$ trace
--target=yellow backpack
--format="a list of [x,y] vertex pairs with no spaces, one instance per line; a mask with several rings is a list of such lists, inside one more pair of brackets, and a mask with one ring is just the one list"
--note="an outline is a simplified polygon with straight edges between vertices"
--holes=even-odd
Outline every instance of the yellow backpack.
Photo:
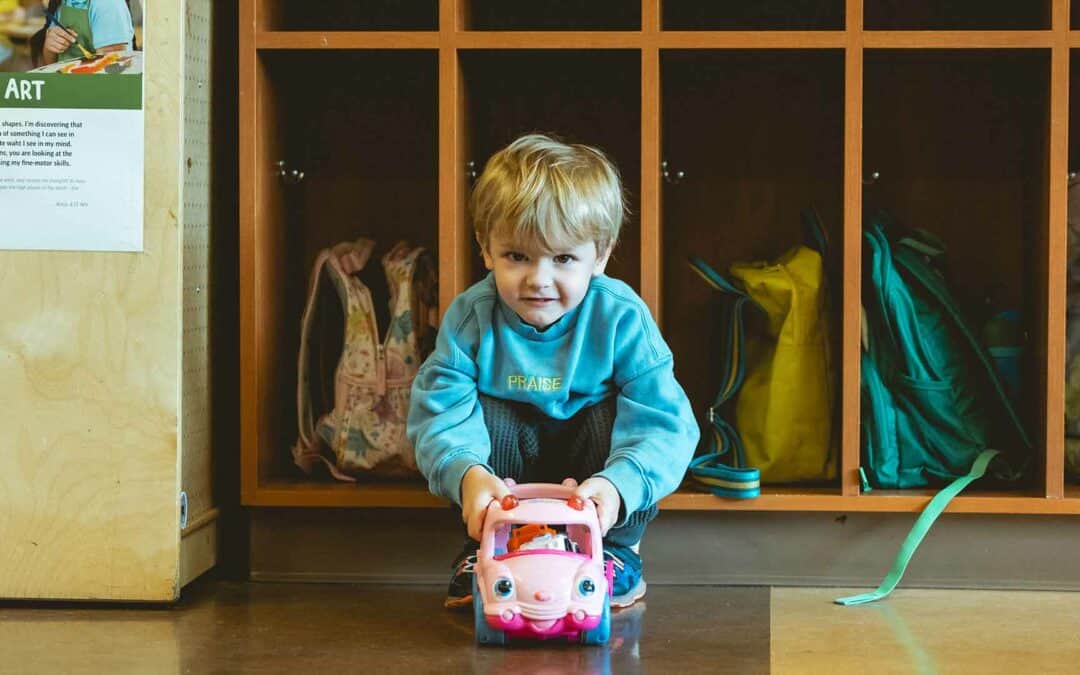
[[[703,435],[709,452],[694,461],[690,474],[711,486],[717,495],[739,497],[757,496],[756,485],[742,484],[730,469],[758,469],[762,483],[787,483],[829,480],[837,476],[838,454],[836,450],[833,409],[837,387],[831,356],[831,337],[824,258],[827,242],[815,212],[802,213],[810,244],[795,247],[771,262],[734,263],[729,272],[736,283],[729,283],[700,259],[691,258],[691,267],[722,294],[722,320],[726,322],[720,395],[707,412],[713,433]],[[732,418],[730,401],[734,400],[734,427],[723,418]],[[756,309],[752,320],[744,309]],[[719,464],[724,455],[728,466]],[[752,474],[741,474],[749,481]]]

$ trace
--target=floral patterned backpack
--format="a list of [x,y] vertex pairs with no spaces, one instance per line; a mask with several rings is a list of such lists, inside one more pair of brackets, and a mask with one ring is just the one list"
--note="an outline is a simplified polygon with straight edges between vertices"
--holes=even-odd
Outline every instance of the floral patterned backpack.
[[[381,258],[387,286],[384,294],[373,292],[380,280],[363,273],[376,243],[363,238],[320,251],[312,268],[307,301],[302,321],[298,366],[297,407],[300,437],[293,449],[294,462],[308,474],[321,461],[338,480],[353,481],[360,476],[399,478],[417,475],[414,451],[405,433],[411,383],[433,344],[437,310],[436,278],[431,259],[424,249],[401,241]],[[328,280],[337,293],[344,319],[343,341],[333,378],[332,403],[322,403],[329,393],[321,365],[328,340],[318,308],[324,280]]]

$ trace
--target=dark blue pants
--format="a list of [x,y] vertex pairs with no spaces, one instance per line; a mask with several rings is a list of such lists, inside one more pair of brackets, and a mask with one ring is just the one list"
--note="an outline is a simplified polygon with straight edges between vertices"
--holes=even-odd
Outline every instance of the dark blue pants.
[[[492,445],[492,451],[488,463],[500,478],[510,477],[519,483],[543,482],[558,483],[570,476],[580,483],[603,469],[611,449],[611,437],[617,401],[612,397],[582,410],[569,420],[558,420],[547,417],[532,405],[480,395],[480,401]],[[612,528],[604,539],[605,543],[631,546],[640,540],[648,523],[656,516],[658,509],[655,505],[632,514],[625,524]]]

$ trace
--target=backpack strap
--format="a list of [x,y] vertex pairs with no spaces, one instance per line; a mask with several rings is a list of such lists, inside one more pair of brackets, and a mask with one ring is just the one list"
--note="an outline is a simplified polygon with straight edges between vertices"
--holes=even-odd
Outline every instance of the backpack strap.
[[869,603],[883,598],[890,594],[900,581],[914,553],[935,521],[945,509],[951,500],[971,483],[984,475],[991,460],[998,454],[997,450],[988,449],[983,451],[975,460],[968,474],[956,480],[939,492],[930,502],[920,515],[902,544],[891,568],[877,589],[868,593],[838,598],[833,602],[846,606]]
[[[754,498],[760,495],[760,471],[756,468],[744,467],[745,459],[741,439],[734,427],[722,418],[719,413],[721,406],[735,395],[741,386],[746,374],[744,349],[745,342],[744,312],[747,305],[760,309],[751,297],[731,284],[700,258],[690,257],[689,264],[707,283],[723,295],[721,322],[724,332],[721,337],[721,385],[713,403],[706,411],[711,429],[706,441],[710,452],[693,460],[690,465],[691,476],[696,480],[710,486],[714,495],[737,498]],[[719,461],[726,454],[730,460],[730,466]]]
[[319,252],[313,265],[309,280],[307,300],[301,323],[301,336],[298,358],[297,381],[297,400],[298,440],[292,449],[294,463],[306,473],[311,473],[316,461],[321,461],[335,479],[355,483],[353,478],[339,471],[333,462],[329,461],[322,451],[321,439],[316,435],[311,393],[309,362],[312,333],[316,320],[317,299],[324,270],[329,274],[343,273],[351,275],[361,271],[366,264],[374,247],[374,241],[359,238],[356,242],[346,242]]

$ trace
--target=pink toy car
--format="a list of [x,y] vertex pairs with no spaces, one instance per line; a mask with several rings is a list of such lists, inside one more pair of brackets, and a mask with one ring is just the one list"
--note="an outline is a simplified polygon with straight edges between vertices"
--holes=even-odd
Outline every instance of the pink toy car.
[[[570,499],[574,488],[553,484],[524,484],[510,486],[514,495],[489,505],[475,567],[473,597],[476,639],[480,644],[505,644],[509,638],[545,639],[563,639],[584,644],[605,644],[610,636],[610,594],[613,566],[603,561],[600,528],[595,505],[591,500]],[[528,534],[541,533],[524,542],[510,533],[522,526],[534,526],[524,529]]]

